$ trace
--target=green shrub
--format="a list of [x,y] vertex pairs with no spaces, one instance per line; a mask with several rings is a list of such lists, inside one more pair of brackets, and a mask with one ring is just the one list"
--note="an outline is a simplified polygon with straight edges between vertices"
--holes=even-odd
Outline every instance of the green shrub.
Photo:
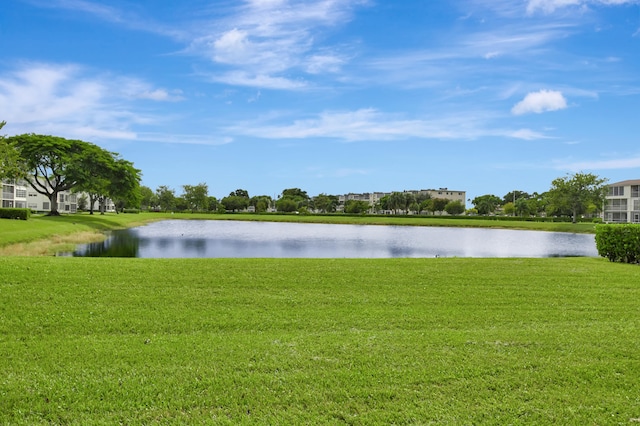
[[31,214],[30,209],[14,208],[0,208],[0,218],[28,220]]
[[632,224],[600,224],[596,226],[596,245],[599,255],[608,259],[613,262],[632,263],[640,263],[640,226]]
[[126,208],[121,212],[126,213],[130,213],[139,214],[140,212],[140,210],[139,209],[131,208]]

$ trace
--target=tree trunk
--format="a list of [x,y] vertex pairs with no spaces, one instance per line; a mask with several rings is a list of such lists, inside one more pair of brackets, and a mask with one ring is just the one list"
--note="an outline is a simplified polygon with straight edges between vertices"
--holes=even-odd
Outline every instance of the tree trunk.
[[53,193],[49,194],[50,206],[50,212],[46,215],[51,216],[60,216],[60,214],[58,210],[58,192],[54,191]]

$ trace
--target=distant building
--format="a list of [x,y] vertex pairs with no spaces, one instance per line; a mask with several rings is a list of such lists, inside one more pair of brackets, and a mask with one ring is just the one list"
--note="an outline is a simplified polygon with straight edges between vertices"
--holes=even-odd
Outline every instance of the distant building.
[[[404,190],[403,193],[410,193],[417,197],[423,196],[434,199],[436,198],[445,199],[452,201],[460,201],[466,210],[466,191],[450,190],[447,188],[441,188],[439,189]],[[370,204],[372,211],[374,211],[381,198],[391,195],[393,192],[373,192],[371,193],[350,193],[338,196],[339,202],[338,210],[342,210],[346,202],[351,200],[368,202]]]
[[606,202],[603,214],[603,219],[605,222],[622,223],[640,223],[640,179],[636,180],[627,180],[613,183],[608,186],[608,194],[606,197]]

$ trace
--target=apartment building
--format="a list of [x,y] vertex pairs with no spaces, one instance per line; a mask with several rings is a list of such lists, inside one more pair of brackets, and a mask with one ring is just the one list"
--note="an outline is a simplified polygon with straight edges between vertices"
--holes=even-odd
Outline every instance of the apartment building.
[[640,179],[635,180],[626,180],[610,184],[605,206],[603,214],[603,218],[605,222],[622,223],[640,223]]
[[[2,208],[28,208],[34,212],[43,213],[48,213],[51,209],[51,203],[49,198],[35,191],[27,182],[19,180],[6,180],[2,181],[1,204]],[[78,194],[71,191],[63,191],[58,194],[58,211],[61,213],[76,213],[78,209],[78,200],[83,194]],[[106,204],[106,211],[112,212],[115,211],[115,205],[110,199]],[[94,210],[98,210],[97,201],[94,206]]]
[[[447,199],[453,201],[460,201],[466,209],[466,191],[450,190],[447,188],[440,188],[438,189],[404,190],[403,193],[410,193],[416,197],[424,196],[435,199],[436,198]],[[370,193],[351,193],[338,196],[340,206],[344,206],[345,203],[350,200],[363,201],[368,202],[372,208],[378,203],[381,198],[391,195],[391,192],[374,192]]]

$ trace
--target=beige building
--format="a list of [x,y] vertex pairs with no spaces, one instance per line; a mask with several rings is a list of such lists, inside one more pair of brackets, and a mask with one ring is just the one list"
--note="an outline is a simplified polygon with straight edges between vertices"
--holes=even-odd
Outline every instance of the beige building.
[[[404,193],[410,193],[417,197],[420,196],[427,196],[433,199],[447,199],[451,201],[460,201],[466,210],[466,191],[450,190],[447,188],[441,188],[438,189],[405,190]],[[391,195],[391,192],[373,192],[371,193],[351,193],[338,196],[340,205],[339,210],[343,208],[345,203],[350,200],[363,201],[368,202],[373,210],[382,197]]]
[[609,191],[607,196],[602,219],[606,222],[621,223],[640,223],[640,179],[636,180],[627,180],[609,184]]

